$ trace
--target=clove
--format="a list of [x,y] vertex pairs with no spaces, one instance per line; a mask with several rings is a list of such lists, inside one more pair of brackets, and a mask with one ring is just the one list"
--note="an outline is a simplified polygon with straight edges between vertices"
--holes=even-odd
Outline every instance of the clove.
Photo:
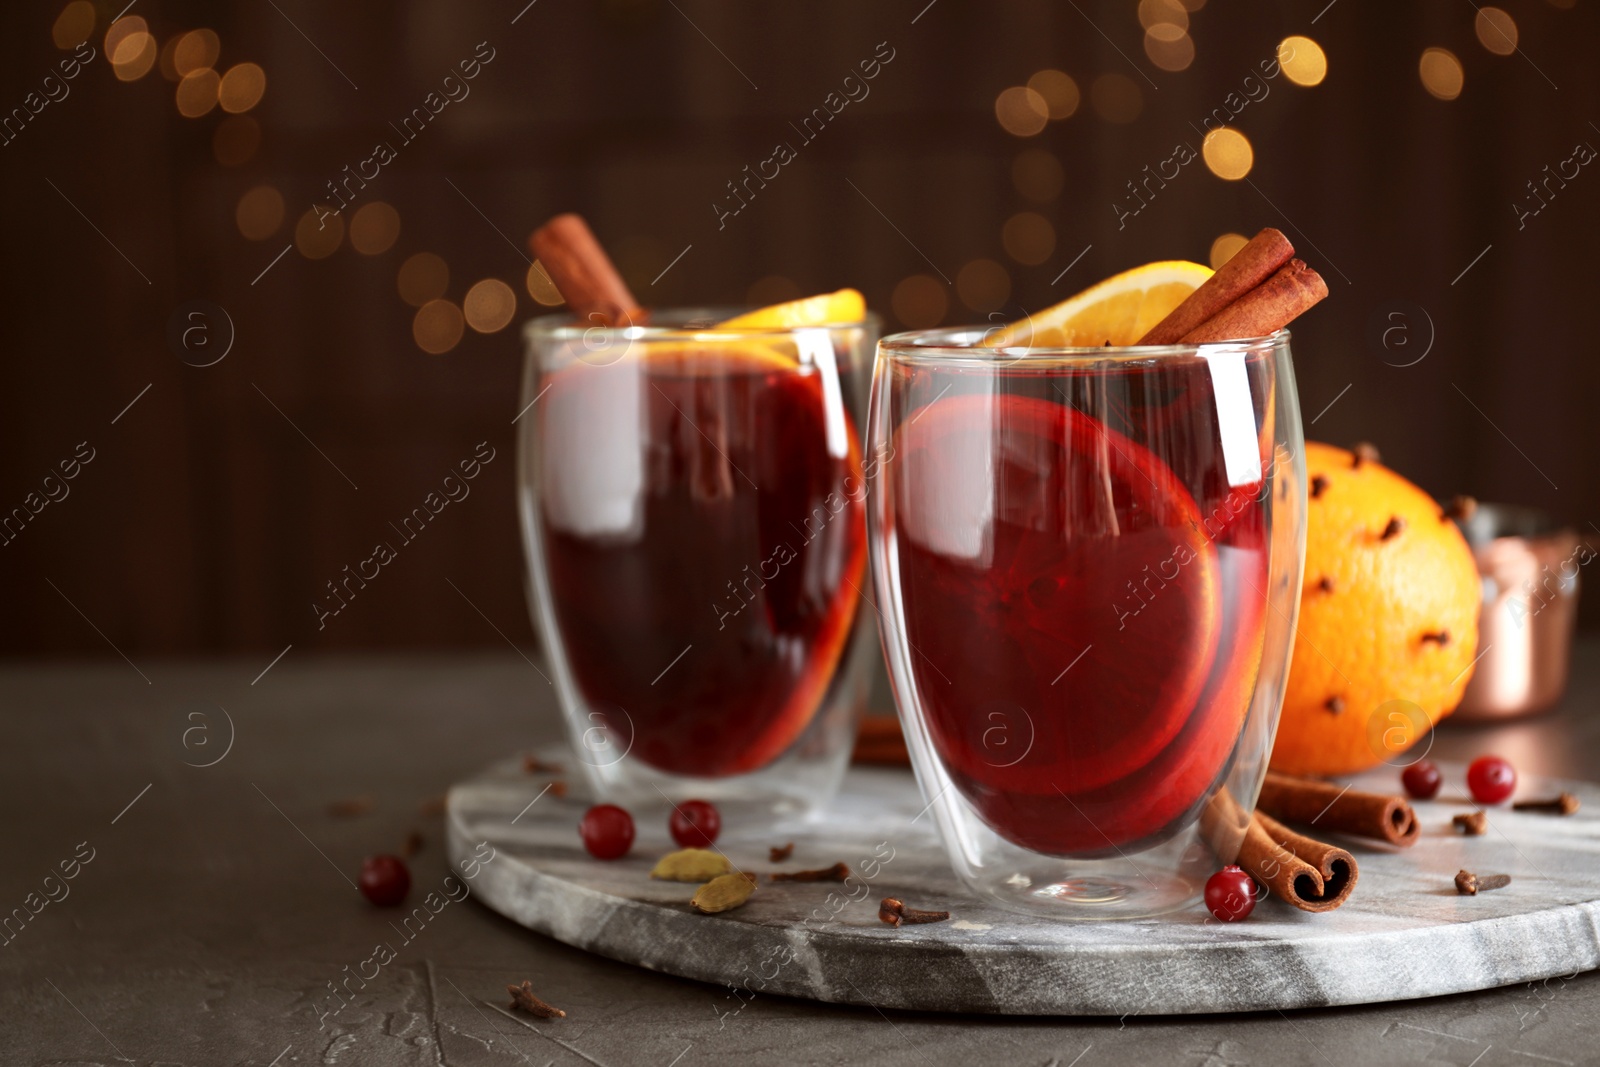
[[829,868],[772,873],[768,876],[771,881],[806,882],[837,881],[844,882],[851,874],[850,868],[843,862],[838,862]]
[[1487,820],[1486,813],[1482,811],[1473,812],[1455,815],[1452,819],[1452,826],[1467,836],[1483,836],[1487,831]]
[[1471,518],[1477,508],[1477,502],[1473,497],[1457,494],[1441,512],[1441,521],[1454,520],[1460,522],[1464,522]]
[[512,999],[510,1007],[515,1010],[521,1010],[542,1018],[566,1017],[566,1012],[547,1003],[532,992],[530,981],[525,980],[519,985],[509,984],[506,988]]
[[1461,895],[1476,895],[1480,892],[1501,888],[1509,885],[1511,880],[1509,875],[1499,874],[1481,876],[1463,869],[1459,871],[1455,877],[1456,888]]
[[1398,516],[1392,516],[1386,525],[1380,535],[1380,541],[1388,541],[1404,530],[1406,524],[1404,520]]
[[1368,462],[1376,464],[1382,462],[1378,449],[1372,444],[1366,442],[1356,443],[1352,450],[1352,469],[1359,469],[1363,464]]
[[1573,793],[1563,791],[1555,798],[1539,800],[1529,800],[1513,802],[1512,810],[1551,813],[1565,816],[1573,814],[1579,810],[1580,804],[1579,800]]
[[949,911],[929,911],[910,908],[897,898],[884,898],[880,905],[878,916],[880,920],[894,927],[898,927],[904,924],[921,924],[941,922],[950,919]]
[[773,863],[777,863],[785,861],[792,855],[795,846],[793,842],[790,842],[781,847],[777,846],[769,847],[769,861]]
[[1317,499],[1328,488],[1330,483],[1328,478],[1320,473],[1312,477],[1310,484],[1310,490],[1309,494],[1312,499]]
[[1324,708],[1331,713],[1338,714],[1344,711],[1345,703],[1342,697],[1336,695],[1328,698],[1324,703]]

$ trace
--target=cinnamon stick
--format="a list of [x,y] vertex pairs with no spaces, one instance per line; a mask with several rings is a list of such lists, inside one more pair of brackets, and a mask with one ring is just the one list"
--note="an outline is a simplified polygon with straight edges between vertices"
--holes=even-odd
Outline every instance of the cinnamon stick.
[[1357,881],[1358,871],[1354,857],[1347,851],[1295,833],[1269,816],[1258,811],[1253,818],[1236,862],[1281,899],[1301,910],[1312,912],[1325,912],[1339,907],[1349,896]]
[[1284,234],[1271,227],[1263,229],[1176,308],[1150,330],[1138,343],[1142,345],[1166,345],[1178,343],[1196,329],[1265,281],[1293,257],[1293,247]]
[[1357,864],[1349,852],[1297,834],[1259,811],[1248,818],[1226,788],[1220,789],[1200,814],[1201,834],[1221,861],[1228,862],[1230,857],[1275,895],[1300,910],[1318,913],[1335,909],[1347,899],[1358,878]]
[[639,324],[645,318],[644,313],[582,217],[569,213],[555,216],[530,236],[528,244],[577,318],[595,325],[612,326]]
[[1393,845],[1408,847],[1416,843],[1420,834],[1420,824],[1412,807],[1403,797],[1347,789],[1332,783],[1268,772],[1258,802],[1258,808],[1286,821],[1310,824],[1329,831],[1338,831],[1381,840]]
[[1299,259],[1292,259],[1261,284],[1248,292],[1183,337],[1180,343],[1199,344],[1266,336],[1276,332],[1329,294],[1326,284],[1319,274]]

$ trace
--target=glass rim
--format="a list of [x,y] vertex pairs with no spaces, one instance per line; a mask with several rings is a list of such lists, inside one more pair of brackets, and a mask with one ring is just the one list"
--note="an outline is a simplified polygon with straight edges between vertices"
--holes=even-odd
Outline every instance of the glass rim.
[[1084,364],[1171,360],[1229,353],[1248,353],[1287,348],[1291,333],[1286,326],[1269,335],[1198,344],[1086,346],[1036,346],[1020,345],[992,348],[975,343],[994,328],[973,325],[904,331],[881,337],[878,343],[878,354],[902,362],[959,362],[972,364],[1013,366],[1025,362],[1048,362]]
[[717,329],[711,324],[688,326],[702,318],[718,322],[756,308],[750,307],[691,306],[658,309],[652,312],[652,318],[667,320],[662,325],[585,326],[568,310],[537,316],[524,322],[522,331],[525,341],[593,341],[593,333],[598,330],[605,342],[618,341],[668,342],[706,344],[721,344],[737,340],[768,340],[792,338],[801,331],[838,331],[869,328],[881,333],[882,317],[869,309],[862,319],[853,322],[808,326],[792,326],[731,330]]

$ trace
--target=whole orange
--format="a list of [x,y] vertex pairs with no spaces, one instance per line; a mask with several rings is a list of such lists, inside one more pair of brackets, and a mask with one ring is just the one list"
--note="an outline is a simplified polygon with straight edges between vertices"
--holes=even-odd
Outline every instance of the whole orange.
[[1381,464],[1368,445],[1352,451],[1307,441],[1308,519],[1306,559],[1295,645],[1271,767],[1290,774],[1335,775],[1360,771],[1405,751],[1460,702],[1474,665],[1481,586],[1475,559],[1455,523],[1429,495]]

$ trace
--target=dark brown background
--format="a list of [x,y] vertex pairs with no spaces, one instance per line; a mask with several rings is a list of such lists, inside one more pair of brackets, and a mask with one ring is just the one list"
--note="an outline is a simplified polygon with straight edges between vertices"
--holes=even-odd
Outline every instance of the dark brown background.
[[[1148,63],[1133,2],[838,2],[737,7],[700,0],[539,1],[511,25],[524,1],[190,3],[142,0],[133,9],[160,39],[202,25],[222,35],[222,66],[251,59],[267,69],[260,152],[238,168],[216,163],[210,141],[220,115],[182,119],[159,71],[125,85],[100,57],[0,155],[0,253],[4,258],[4,381],[0,388],[0,511],[9,511],[85,439],[98,458],[0,554],[0,649],[11,655],[163,654],[489,645],[530,641],[512,496],[520,349],[515,326],[432,357],[417,349],[394,275],[407,254],[431,249],[452,265],[451,299],[480,277],[502,277],[519,292],[518,322],[536,310],[523,288],[525,234],[559,209],[586,213],[647,302],[742,303],[754,279],[781,274],[808,291],[854,284],[886,315],[898,280],[988,257],[1008,265],[1016,303],[1036,310],[1113,271],[1156,258],[1203,259],[1217,234],[1279,225],[1330,279],[1332,298],[1295,329],[1300,395],[1307,420],[1352,386],[1310,430],[1320,440],[1379,442],[1389,462],[1430,490],[1540,505],[1594,535],[1597,521],[1595,267],[1600,176],[1587,169],[1520,231],[1512,205],[1580,140],[1600,146],[1600,19],[1592,5],[1503,0],[1521,30],[1521,54],[1493,56],[1474,37],[1472,3],[1212,1],[1191,17],[1198,59],[1181,74]],[[292,251],[253,286],[326,180],[357,159],[483,40],[497,58],[365,194],[399,208],[402,234],[388,254],[308,260]],[[1193,163],[1120,233],[1112,206],[1142,169],[1201,139],[1193,125],[1293,32],[1312,35],[1329,53],[1328,80],[1308,90],[1279,79],[1238,120],[1257,150],[1249,184],[1223,182]],[[996,125],[994,97],[1046,66],[1068,71],[1085,90],[1102,73],[1132,77],[1145,103],[1135,123],[1111,124],[1088,107],[1024,142]],[[484,439],[499,458],[321,633],[311,601]],[[871,88],[720,233],[710,204],[884,40],[896,51]],[[1057,154],[1067,173],[1062,195],[1042,208],[1059,235],[1054,256],[1037,268],[1009,262],[1000,244],[1002,222],[1028,207],[1009,177],[1016,152],[1036,145]],[[61,3],[6,5],[0,37],[0,108],[16,107],[61,58],[49,35]],[[223,305],[238,330],[232,353],[205,370],[182,364],[167,342],[168,319],[192,298]],[[1400,301],[1424,308],[1437,334],[1426,360],[1407,368],[1387,366],[1369,334]],[[241,238],[232,214],[240,194],[263,181],[278,186],[290,208],[284,231],[261,243]],[[1453,49],[1467,70],[1460,99],[1436,101],[1419,84],[1417,58],[1433,44]],[[947,321],[978,319],[953,296]],[[101,5],[98,40],[122,1]],[[113,427],[113,419],[148,382],[152,389]],[[687,245],[693,248],[657,285],[650,282]]]

